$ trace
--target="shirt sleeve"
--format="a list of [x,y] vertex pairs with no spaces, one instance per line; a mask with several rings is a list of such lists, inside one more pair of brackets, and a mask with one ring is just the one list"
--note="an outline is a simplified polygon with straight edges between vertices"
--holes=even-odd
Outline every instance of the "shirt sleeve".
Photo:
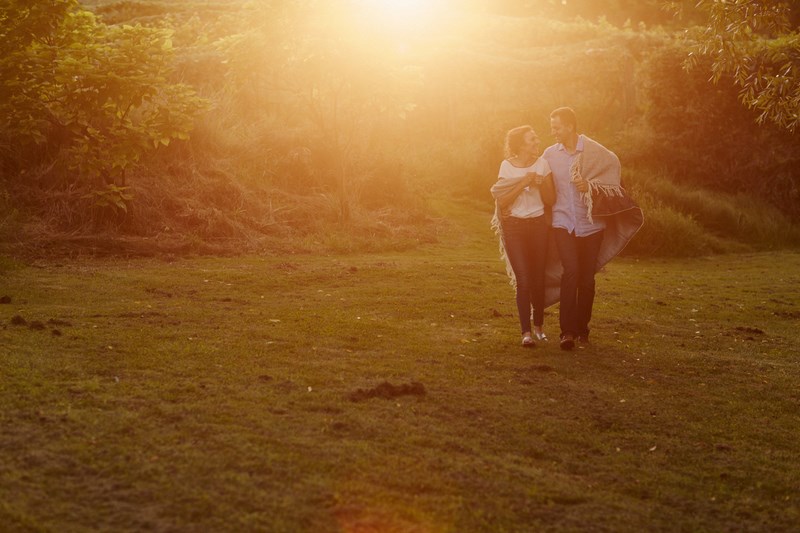
[[542,156],[537,159],[532,168],[532,170],[538,174],[545,176],[551,172],[549,164],[546,159]]
[[511,174],[509,170],[510,163],[506,160],[503,160],[500,165],[499,171],[498,174],[498,178],[510,178]]

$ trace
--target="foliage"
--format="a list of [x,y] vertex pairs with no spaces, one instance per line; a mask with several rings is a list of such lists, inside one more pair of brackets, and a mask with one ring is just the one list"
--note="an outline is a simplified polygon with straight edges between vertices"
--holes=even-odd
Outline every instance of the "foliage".
[[691,257],[701,255],[794,247],[800,246],[800,227],[792,223],[789,218],[769,204],[744,193],[733,194],[687,185],[662,172],[656,173],[638,168],[624,170],[623,177],[626,187],[641,206],[645,214],[645,224],[624,252],[644,256]]
[[[592,21],[602,19],[607,20],[618,26],[622,26],[627,23],[653,25],[669,25],[673,20],[673,16],[663,8],[663,0],[605,0],[601,2],[593,0],[472,0],[473,4],[483,9],[509,16],[537,16],[572,22],[576,18]],[[693,3],[693,0],[685,0],[684,3]]]
[[725,78],[730,78],[740,88],[739,97],[748,108],[758,110],[758,123],[772,122],[794,133],[800,123],[800,35],[790,21],[791,8],[789,2],[776,0],[732,0],[723,2],[708,0],[702,0],[697,3],[699,9],[707,15],[708,26],[695,28],[687,34],[690,52],[686,65],[691,68],[697,66],[698,56],[711,58],[711,79],[716,83]]
[[94,205],[98,207],[113,207],[127,212],[127,203],[133,199],[133,195],[129,191],[131,187],[121,187],[114,184],[109,184],[106,189],[93,191],[85,197],[95,200]]
[[[45,177],[60,185],[75,184],[101,190],[112,184],[124,185],[126,171],[146,153],[175,139],[187,140],[195,116],[206,104],[188,86],[168,82],[172,45],[169,31],[128,25],[107,26],[97,21],[95,15],[78,7],[77,2],[52,1],[36,3],[37,8],[31,10],[17,6],[17,2],[4,2],[0,16],[9,23],[0,65],[3,76],[0,112],[3,116],[2,143],[6,148],[2,162],[7,174],[30,178],[33,173],[24,171],[36,164],[40,167],[37,178]],[[47,14],[46,23],[42,22],[41,12]]]
[[[655,2],[465,1],[412,24],[378,17],[362,2],[212,0],[174,3],[163,0],[85,0],[92,14],[73,3],[53,0],[31,6],[9,1],[3,25],[5,58],[0,107],[13,121],[1,126],[0,151],[4,179],[20,220],[29,222],[20,233],[30,243],[91,232],[111,221],[120,241],[150,238],[154,249],[249,250],[393,248],[433,240],[438,226],[430,204],[438,194],[491,205],[487,190],[496,175],[505,130],[530,122],[548,145],[548,113],[557,106],[570,105],[578,111],[580,129],[618,151],[626,168],[670,173],[685,191],[699,189],[698,199],[721,190],[767,199],[794,218],[798,218],[797,143],[774,127],[752,128],[753,115],[737,103],[735,90],[721,83],[709,90],[703,71],[712,61],[703,57],[688,78],[680,67],[685,56],[670,33],[647,25],[666,23],[667,12],[657,13]],[[753,244],[740,226],[710,226],[701,201],[676,201],[669,188],[653,188],[653,209],[662,210],[665,229],[685,218],[707,237],[712,231],[724,242]]]
[[16,226],[18,225],[19,211],[13,204],[12,199],[8,192],[0,185],[0,242],[5,242],[10,241],[15,232]]
[[652,52],[643,63],[639,74],[640,98],[644,108],[644,128],[629,126],[623,152],[625,161],[655,169],[666,169],[682,186],[694,188],[699,186],[714,190],[766,199],[796,221],[800,215],[800,138],[775,125],[767,124],[757,128],[753,126],[754,114],[739,104],[736,90],[729,84],[709,85],[701,67],[710,60],[698,60],[700,67],[687,73],[683,72],[684,50],[675,43]]

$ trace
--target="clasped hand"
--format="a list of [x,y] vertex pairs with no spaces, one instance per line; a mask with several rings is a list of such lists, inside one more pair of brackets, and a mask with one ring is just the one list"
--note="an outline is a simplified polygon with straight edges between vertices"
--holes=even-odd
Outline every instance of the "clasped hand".
[[589,189],[589,185],[588,181],[581,177],[580,178],[573,180],[573,182],[579,192],[584,193],[588,192],[590,188]]
[[528,172],[526,176],[527,177],[529,178],[530,184],[538,186],[542,185],[542,184],[544,180],[544,176],[541,175],[534,172]]

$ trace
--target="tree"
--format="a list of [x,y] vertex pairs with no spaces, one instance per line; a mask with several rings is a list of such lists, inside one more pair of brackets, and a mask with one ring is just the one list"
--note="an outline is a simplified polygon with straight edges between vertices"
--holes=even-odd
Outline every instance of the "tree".
[[92,13],[81,8],[76,0],[50,0],[31,3],[18,0],[0,0],[0,74],[0,144],[4,149],[0,155],[3,171],[19,179],[32,176],[62,185],[87,190],[100,205],[125,209],[130,196],[125,190],[125,171],[148,151],[169,144],[172,139],[187,139],[196,114],[206,105],[188,86],[169,83],[172,48],[169,30],[128,25],[107,26],[99,22]]
[[[695,8],[706,15],[709,24],[705,27],[696,27],[687,31],[689,54],[685,64],[688,69],[697,66],[699,57],[711,58],[711,80],[715,83],[728,76],[740,90],[739,95],[743,105],[758,111],[758,123],[772,122],[792,132],[796,131],[800,120],[800,35],[792,22],[792,9],[789,2],[774,0],[699,0]],[[669,2],[679,14],[682,2]]]

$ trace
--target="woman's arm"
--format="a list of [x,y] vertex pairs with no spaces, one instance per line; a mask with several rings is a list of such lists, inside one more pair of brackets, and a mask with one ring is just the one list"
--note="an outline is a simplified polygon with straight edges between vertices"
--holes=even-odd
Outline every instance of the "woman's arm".
[[552,175],[552,173],[548,173],[539,187],[541,197],[544,204],[548,206],[552,206],[556,200],[556,193]]
[[532,181],[532,175],[528,175],[525,179],[521,179],[510,190],[501,196],[498,196],[496,200],[501,212],[505,212],[514,202],[524,188],[530,185]]

